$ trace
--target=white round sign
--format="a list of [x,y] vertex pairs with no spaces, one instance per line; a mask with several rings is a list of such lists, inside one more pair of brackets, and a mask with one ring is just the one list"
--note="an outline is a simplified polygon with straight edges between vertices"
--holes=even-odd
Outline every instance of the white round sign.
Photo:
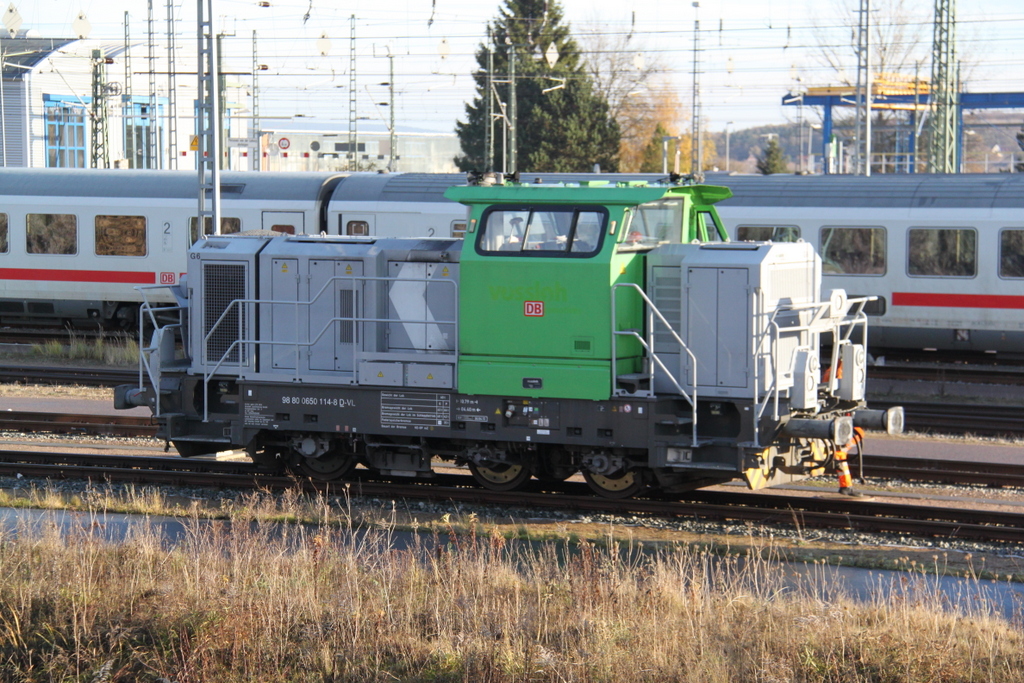
[[288,138],[280,138],[278,142],[279,149],[286,150],[290,148],[290,142]]

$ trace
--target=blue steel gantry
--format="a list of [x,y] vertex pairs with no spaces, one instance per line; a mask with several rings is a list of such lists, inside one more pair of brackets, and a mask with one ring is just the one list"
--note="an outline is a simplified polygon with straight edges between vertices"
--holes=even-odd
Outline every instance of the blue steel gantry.
[[[920,80],[915,88],[913,82],[901,82],[895,79],[887,80],[880,74],[873,87],[871,110],[899,110],[911,112],[911,124],[906,147],[909,158],[915,158],[918,121],[918,112],[930,111],[931,101],[928,83]],[[822,156],[825,161],[824,173],[836,172],[829,165],[829,147],[833,131],[833,107],[857,107],[857,92],[854,86],[812,87],[805,93],[790,93],[781,98],[784,106],[823,106],[822,135]],[[963,110],[982,109],[1009,109],[1024,108],[1024,92],[997,92],[993,93],[960,93],[956,110],[957,147],[962,148]],[[914,172],[915,164],[909,164],[910,172]],[[956,158],[963,158],[959,148]]]

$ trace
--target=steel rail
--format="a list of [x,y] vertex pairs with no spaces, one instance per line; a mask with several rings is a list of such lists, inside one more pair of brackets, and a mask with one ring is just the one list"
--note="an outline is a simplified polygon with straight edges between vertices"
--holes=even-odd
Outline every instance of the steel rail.
[[3,364],[0,368],[0,382],[8,383],[96,386],[101,387],[111,387],[123,384],[133,384],[137,382],[137,369],[87,368],[83,367],[79,368],[56,366],[34,366]]
[[891,456],[864,455],[863,462],[865,476],[872,479],[900,479],[910,481],[924,481],[937,483],[982,485],[994,487],[1024,487],[1024,464],[961,461],[936,458],[915,458]]
[[161,457],[76,455],[62,453],[0,452],[0,473],[53,478],[76,478],[158,484],[281,489],[299,487],[307,491],[380,497],[425,499],[526,508],[555,508],[563,510],[657,516],[704,521],[723,521],[908,534],[920,536],[1024,543],[1024,512],[918,505],[834,497],[801,497],[759,492],[700,491],[687,494],[683,500],[640,499],[610,500],[583,494],[583,484],[569,483],[561,493],[543,492],[538,488],[502,493],[461,485],[472,480],[467,475],[439,475],[432,484],[385,482],[368,477],[347,482],[319,482],[266,473],[250,463]]
[[142,417],[130,415],[98,415],[21,411],[0,411],[0,430],[36,433],[68,433],[82,435],[131,437],[155,437],[157,430],[157,426],[150,417]]

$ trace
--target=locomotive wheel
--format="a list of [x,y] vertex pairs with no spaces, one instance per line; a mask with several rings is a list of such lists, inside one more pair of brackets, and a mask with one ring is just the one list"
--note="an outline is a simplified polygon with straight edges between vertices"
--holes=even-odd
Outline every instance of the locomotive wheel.
[[308,458],[292,453],[291,468],[298,474],[317,480],[328,481],[340,478],[351,472],[357,464],[357,458],[355,454],[338,449],[334,449],[317,458]]
[[469,468],[474,478],[482,487],[496,491],[510,491],[522,487],[531,477],[531,472],[529,468],[520,464],[497,464],[492,467],[485,467],[470,463]]
[[612,476],[601,475],[584,470],[583,474],[587,483],[594,492],[603,497],[611,499],[624,499],[632,496],[644,488],[643,478],[634,470],[624,471]]

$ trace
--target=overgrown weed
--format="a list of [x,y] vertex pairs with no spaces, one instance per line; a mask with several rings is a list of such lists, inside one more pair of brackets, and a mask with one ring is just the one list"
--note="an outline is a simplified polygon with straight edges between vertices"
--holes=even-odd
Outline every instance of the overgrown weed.
[[[120,543],[108,541],[100,514],[110,503],[101,490],[81,497],[91,509],[70,529],[42,520],[0,538],[0,680],[15,680],[366,681],[574,681],[647,682],[674,680],[714,683],[729,681],[1024,681],[1024,633],[997,614],[978,581],[964,582],[970,597],[954,606],[918,564],[862,601],[848,595],[835,569],[820,563],[795,576],[771,541],[750,537],[744,555],[723,556],[705,548],[675,547],[656,550],[608,537],[601,542],[523,544],[486,529],[473,518],[443,521],[426,534],[396,534],[393,509],[377,512],[358,527],[347,501],[257,492],[221,507],[231,521],[206,519],[199,505],[190,506],[181,540],[170,546],[155,527],[142,523]],[[129,496],[140,509],[162,504],[147,490]],[[281,518],[318,518],[315,524],[278,524]]]
[[137,340],[128,334],[103,335],[93,338],[82,337],[73,330],[69,330],[67,343],[52,339],[45,342],[31,345],[33,354],[46,359],[89,361],[116,366],[137,365],[139,357],[139,348]]

